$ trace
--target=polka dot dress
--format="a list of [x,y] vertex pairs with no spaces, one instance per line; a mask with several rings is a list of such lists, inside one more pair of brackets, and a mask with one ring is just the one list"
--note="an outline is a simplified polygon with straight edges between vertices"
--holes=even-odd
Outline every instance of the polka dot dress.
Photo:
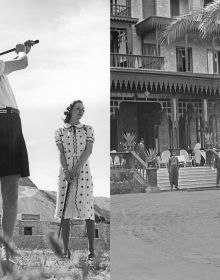
[[[71,184],[70,189],[69,197],[65,214],[65,218],[76,219],[89,219],[94,220],[93,190],[93,186],[92,177],[90,171],[89,163],[87,160],[80,170],[79,175]],[[73,166],[77,161],[84,150],[85,150],[87,141],[91,141],[94,142],[94,132],[92,127],[79,123],[78,125],[72,126],[65,124],[63,128],[57,129],[55,135],[55,139],[56,143],[62,143],[63,145],[66,159],[69,170],[72,170]],[[61,218],[67,186],[67,182],[64,178],[64,171],[60,167],[59,176],[57,199],[55,217],[57,218]]]

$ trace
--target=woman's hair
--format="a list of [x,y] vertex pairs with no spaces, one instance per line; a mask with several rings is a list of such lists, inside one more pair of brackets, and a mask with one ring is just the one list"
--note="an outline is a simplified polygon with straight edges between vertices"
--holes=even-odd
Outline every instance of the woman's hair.
[[64,111],[65,119],[64,118],[64,123],[69,123],[70,119],[71,119],[72,111],[73,107],[78,103],[84,103],[80,100],[77,100],[73,102],[66,108],[66,111]]

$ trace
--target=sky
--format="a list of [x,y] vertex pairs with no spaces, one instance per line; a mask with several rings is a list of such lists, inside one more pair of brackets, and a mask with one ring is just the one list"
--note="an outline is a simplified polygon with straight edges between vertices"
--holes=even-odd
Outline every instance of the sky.
[[[40,43],[34,46],[29,54],[29,64],[26,69],[12,73],[8,77],[15,95],[18,106],[21,112],[22,125],[29,156],[31,179],[39,189],[57,191],[59,163],[59,155],[54,140],[54,131],[62,125],[63,112],[72,101],[81,99],[85,106],[85,114],[80,122],[93,126],[95,133],[95,141],[92,155],[89,160],[94,183],[94,196],[109,196],[110,179],[109,154],[110,145],[109,110],[109,80],[110,71],[109,64],[109,0],[32,0],[6,1],[0,0],[1,5],[0,14],[1,21],[0,30],[1,37],[0,52],[13,48],[18,43],[22,43],[29,39],[34,40],[38,39]],[[0,57],[0,59],[7,60],[14,58],[16,54],[12,53]]]

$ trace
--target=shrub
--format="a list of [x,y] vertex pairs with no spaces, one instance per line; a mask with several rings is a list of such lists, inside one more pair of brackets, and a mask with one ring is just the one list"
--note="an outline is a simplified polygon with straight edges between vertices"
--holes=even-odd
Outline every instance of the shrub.
[[132,178],[131,180],[117,181],[111,181],[110,184],[110,191],[111,195],[116,194],[136,193],[142,193],[146,192],[146,187],[142,185]]

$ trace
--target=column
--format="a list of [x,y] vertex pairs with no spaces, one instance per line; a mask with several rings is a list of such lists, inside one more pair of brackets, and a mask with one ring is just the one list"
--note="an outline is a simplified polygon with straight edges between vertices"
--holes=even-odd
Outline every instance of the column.
[[204,129],[208,128],[208,108],[206,107],[208,107],[207,103],[208,105],[207,99],[204,99],[203,102],[203,113],[204,125]]
[[173,118],[173,149],[178,149],[179,145],[179,141],[178,128],[178,120],[177,103],[177,98],[173,97],[175,98],[172,98],[172,102]]

